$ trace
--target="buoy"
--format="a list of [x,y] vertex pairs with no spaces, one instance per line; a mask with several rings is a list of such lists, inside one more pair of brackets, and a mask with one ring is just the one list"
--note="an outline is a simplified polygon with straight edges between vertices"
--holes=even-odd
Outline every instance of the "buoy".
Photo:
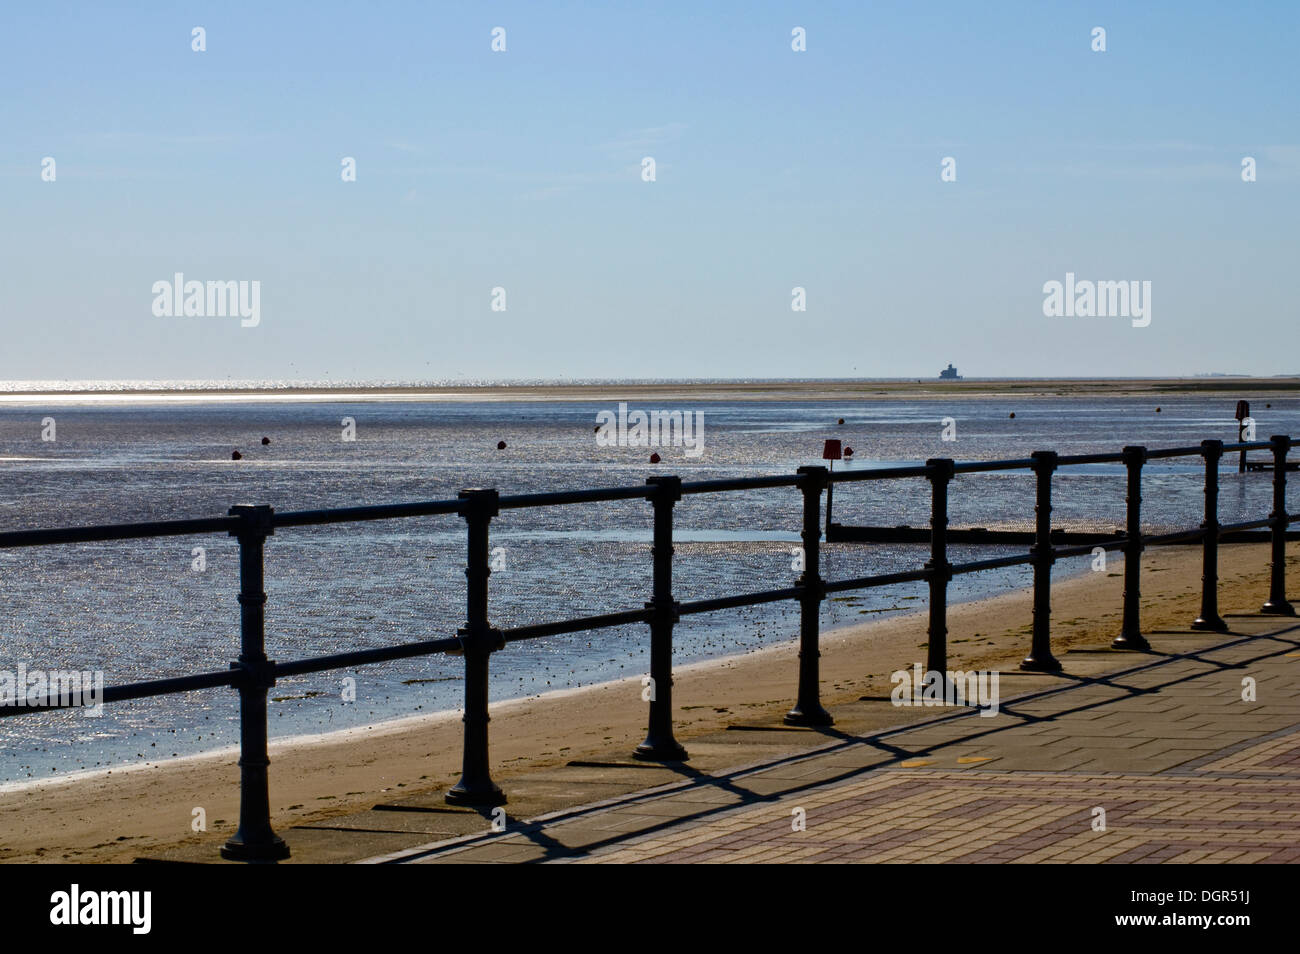
[[845,447],[843,451],[843,455],[845,458],[850,457],[854,454],[852,447]]
[[1161,407],[1158,407],[1154,410],[1156,410],[1156,413],[1161,413],[1162,410]]
[[1266,403],[1266,408],[1271,408],[1271,403]]
[[231,460],[237,461],[242,459],[242,454],[238,450],[234,450],[231,455]]
[[271,442],[269,437],[264,436],[261,440],[263,446],[269,445]]
[[1010,419],[1014,419],[1016,416],[1015,412],[1011,412],[1009,416]]
[[650,455],[650,461],[653,465],[658,463],[662,460],[660,456],[657,452]]
[[500,450],[506,449],[507,445],[505,441],[499,441],[497,445],[497,449]]
[[840,425],[844,425],[845,423],[845,419],[843,418],[838,418],[838,422],[836,422]]

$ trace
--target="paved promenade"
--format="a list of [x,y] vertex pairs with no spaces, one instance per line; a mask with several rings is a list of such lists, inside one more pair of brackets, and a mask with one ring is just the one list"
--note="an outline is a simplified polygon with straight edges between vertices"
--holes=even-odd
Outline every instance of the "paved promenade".
[[420,863],[511,862],[916,862],[1235,863],[1300,861],[1300,627],[1295,620],[1247,616],[1230,618],[1232,634],[1153,634],[1157,654],[1072,653],[1064,660],[1071,675],[1053,679],[1003,673],[1001,712],[992,717],[935,708],[937,718],[891,730],[853,735],[828,729],[825,744],[729,771],[703,772],[679,766],[680,781],[523,821],[508,817],[504,832],[485,831],[370,857],[369,861]]

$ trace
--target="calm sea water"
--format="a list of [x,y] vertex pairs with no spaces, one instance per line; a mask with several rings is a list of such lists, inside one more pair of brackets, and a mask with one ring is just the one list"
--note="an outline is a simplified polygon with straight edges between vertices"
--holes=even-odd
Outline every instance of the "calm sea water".
[[[452,497],[462,487],[491,486],[508,493],[640,484],[652,473],[676,473],[687,479],[783,473],[819,459],[823,437],[838,436],[855,449],[857,468],[946,456],[967,459],[1019,457],[1039,448],[1071,453],[1114,451],[1126,444],[1191,446],[1208,437],[1234,440],[1233,401],[1218,397],[1155,399],[1019,398],[631,405],[632,409],[703,411],[705,451],[698,459],[668,447],[659,466],[649,464],[650,448],[598,447],[593,424],[606,403],[466,403],[287,401],[76,404],[7,401],[0,405],[0,528],[13,529],[221,515],[236,501],[302,509]],[[103,669],[108,685],[225,667],[238,655],[237,552],[233,539],[214,536],[0,551],[0,667]],[[267,545],[267,653],[280,660],[452,635],[464,619],[464,525],[454,516],[281,531]],[[492,542],[506,563],[491,579],[492,619],[500,627],[640,607],[650,595],[650,507],[633,502],[506,512],[493,523]],[[208,750],[237,740],[237,706],[231,690],[111,705],[98,720],[73,711],[0,719],[0,779],[13,780]],[[689,497],[678,506],[677,598],[704,598],[790,583],[801,510],[795,490]],[[278,738],[460,706],[461,661],[435,657],[285,680],[272,691],[271,731]],[[647,627],[636,626],[513,644],[493,657],[492,697],[501,700],[647,672]],[[750,651],[797,634],[797,608],[784,604],[689,618],[677,629],[677,662]],[[952,487],[953,526],[1031,527],[1033,476],[1020,472],[961,478]],[[1061,470],[1055,482],[1057,524],[1112,528],[1123,524],[1123,469],[1096,466]],[[912,479],[839,488],[834,513],[842,524],[926,525],[929,485]],[[1200,464],[1191,461],[1150,464],[1143,489],[1151,528],[1195,526],[1202,506]],[[927,558],[924,546],[826,546],[824,575],[831,579],[919,566]],[[823,627],[873,619],[925,605],[922,584],[851,594],[826,602]],[[1222,520],[1263,516],[1269,507],[1269,477],[1236,474],[1234,465],[1223,474]],[[1259,435],[1300,432],[1300,402],[1286,397],[1254,401]],[[954,580],[953,599],[972,599],[1029,582],[1026,568]],[[957,442],[940,440],[943,417],[957,419]],[[916,646],[899,646],[899,668],[921,659]],[[341,702],[343,677],[356,679],[357,702]],[[57,441],[40,440],[45,417],[55,418]],[[342,441],[342,419],[356,421],[356,441]],[[206,548],[206,570],[193,570],[195,546]],[[1087,561],[1058,564],[1058,575],[1081,571]],[[955,560],[1003,551],[960,551]]]

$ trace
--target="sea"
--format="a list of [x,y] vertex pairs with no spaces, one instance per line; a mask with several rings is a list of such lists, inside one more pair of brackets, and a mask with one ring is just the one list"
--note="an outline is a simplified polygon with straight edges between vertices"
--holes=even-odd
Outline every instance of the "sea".
[[[649,475],[676,474],[687,480],[793,473],[801,465],[821,463],[824,440],[835,437],[855,452],[835,469],[891,466],[944,457],[967,460],[1018,458],[1040,449],[1069,454],[1194,445],[1207,438],[1236,440],[1235,395],[1049,396],[870,396],[821,400],[627,400],[629,411],[680,411],[703,420],[702,448],[610,446],[597,440],[599,414],[618,411],[616,400],[473,399],[472,393],[433,399],[367,385],[347,394],[295,390],[255,395],[188,381],[145,395],[106,382],[76,395],[36,395],[0,384],[0,531],[224,515],[237,502],[298,510],[453,498],[461,488],[494,487],[504,494],[643,485]],[[239,655],[238,547],[225,535],[0,550],[0,669],[103,671],[106,686],[225,668]],[[465,619],[465,534],[461,518],[443,516],[279,530],[266,545],[266,651],[280,661],[454,635]],[[492,522],[491,621],[501,628],[642,607],[651,595],[650,508],[643,500],[506,511]],[[71,709],[0,719],[0,782],[15,782],[190,755],[238,742],[238,698],[230,688],[107,705],[99,718]],[[801,502],[793,488],[688,496],[676,508],[675,596],[701,599],[789,585],[797,578]],[[269,716],[272,738],[309,735],[459,708],[463,692],[461,659],[442,655],[284,679],[272,689]],[[637,625],[513,643],[491,657],[491,699],[529,697],[648,673],[648,627]],[[678,664],[748,653],[797,637],[798,606],[782,603],[687,617],[674,633]],[[951,489],[951,526],[1028,529],[1033,526],[1034,478],[1026,471],[958,477]],[[1054,524],[1095,530],[1123,527],[1125,476],[1119,464],[1065,467],[1054,476]],[[834,496],[834,520],[845,525],[929,526],[929,486],[922,478],[839,485]],[[1203,463],[1189,458],[1149,463],[1144,478],[1145,525],[1152,531],[1198,526],[1203,513]],[[823,605],[822,631],[925,608],[925,584],[915,583],[836,595]],[[837,579],[921,567],[929,555],[924,545],[829,544],[823,547],[823,577]],[[1219,518],[1225,522],[1266,516],[1272,496],[1268,474],[1238,474],[1235,459],[1224,459]],[[1028,567],[961,575],[950,586],[952,601],[970,601],[1030,584]],[[1257,435],[1300,434],[1300,398],[1279,395],[1253,398]],[[954,562],[1014,552],[1009,547],[952,547]],[[1091,556],[1059,562],[1056,577],[1094,571]],[[924,659],[916,644],[897,646],[898,669]]]

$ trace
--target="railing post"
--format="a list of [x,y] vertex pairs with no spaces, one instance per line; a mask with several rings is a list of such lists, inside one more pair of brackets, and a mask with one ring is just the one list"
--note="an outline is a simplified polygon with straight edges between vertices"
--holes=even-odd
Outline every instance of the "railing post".
[[685,748],[674,738],[672,700],[672,632],[678,619],[678,605],[672,596],[673,542],[673,515],[675,503],[681,499],[681,479],[677,476],[648,477],[647,484],[654,489],[650,494],[653,508],[653,543],[652,550],[653,572],[652,599],[646,606],[651,612],[650,630],[651,638],[648,735],[633,753],[637,760],[661,762],[684,761],[689,757]]
[[1201,525],[1204,530],[1203,541],[1203,557],[1202,598],[1200,614],[1190,627],[1196,630],[1226,631],[1228,626],[1218,613],[1217,598],[1219,523],[1217,513],[1219,463],[1223,452],[1223,442],[1219,440],[1203,440],[1201,444],[1205,465],[1204,491],[1205,499],[1205,516]]
[[462,644],[465,663],[465,698],[462,778],[443,796],[446,803],[458,805],[491,806],[505,804],[508,798],[490,777],[488,752],[489,694],[489,659],[491,652],[503,647],[502,635],[490,626],[488,618],[488,579],[491,572],[489,558],[489,522],[499,513],[498,492],[494,489],[469,489],[459,491],[458,496],[464,503],[460,511],[467,524],[467,624],[456,633]]
[[1112,643],[1112,649],[1143,651],[1150,650],[1150,645],[1141,632],[1140,613],[1140,575],[1141,555],[1145,550],[1141,528],[1141,484],[1142,468],[1146,459],[1146,447],[1130,445],[1122,449],[1127,470],[1127,508],[1122,626],[1121,632]]
[[1286,598],[1285,561],[1286,534],[1289,524],[1289,518],[1286,507],[1286,458],[1291,443],[1289,436],[1275,435],[1270,438],[1274,460],[1273,497],[1271,536],[1271,567],[1269,599],[1260,610],[1266,614],[1294,616],[1296,611]]
[[1051,538],[1051,487],[1052,475],[1058,465],[1058,454],[1051,451],[1039,451],[1031,454],[1036,481],[1036,521],[1035,542],[1031,549],[1034,579],[1031,653],[1020,664],[1021,670],[1043,672],[1059,672],[1063,668],[1051,651],[1051,569],[1056,559]]
[[804,570],[796,585],[804,588],[800,601],[800,634],[798,698],[795,707],[784,716],[786,724],[808,726],[829,726],[835,721],[820,703],[819,642],[819,616],[821,604],[825,597],[825,585],[820,573],[820,494],[829,484],[827,468],[822,466],[800,466],[796,472],[802,477],[799,485],[803,496],[803,526],[802,531]]
[[290,857],[290,847],[272,830],[269,810],[267,701],[268,689],[275,685],[274,664],[265,656],[264,542],[274,531],[271,506],[236,505],[229,510],[229,515],[240,517],[240,526],[230,532],[238,541],[240,553],[240,582],[241,650],[237,662],[230,667],[240,671],[237,687],[240,694],[240,814],[238,830],[221,849],[222,858],[241,861],[275,861]]
[[929,589],[930,593],[927,659],[927,672],[947,673],[947,584],[952,579],[951,565],[947,558],[948,487],[955,474],[954,463],[952,459],[931,459],[926,462],[928,480],[932,484],[931,557],[924,567],[929,571]]

